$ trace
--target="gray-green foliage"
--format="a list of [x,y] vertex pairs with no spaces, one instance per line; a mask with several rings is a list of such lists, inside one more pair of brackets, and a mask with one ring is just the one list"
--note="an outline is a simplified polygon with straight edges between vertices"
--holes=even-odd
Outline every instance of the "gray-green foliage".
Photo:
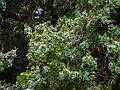
[[[30,62],[31,69],[30,74],[31,78],[32,79],[28,80],[28,86],[29,88],[33,88],[36,90],[42,89],[44,90],[44,88],[48,89],[49,88],[52,90],[57,90],[55,89],[63,90],[70,89],[68,90],[72,90],[83,87],[82,86],[82,84],[80,85],[78,85],[79,83],[84,83],[84,81],[90,82],[84,87],[85,89],[88,84],[88,86],[93,83],[94,78],[94,74],[96,66],[96,60],[91,56],[89,51],[87,50],[89,47],[88,43],[87,42],[82,40],[84,37],[84,32],[87,32],[79,25],[83,24],[83,22],[81,18],[75,18],[71,19],[71,18],[64,17],[59,19],[58,23],[55,28],[53,26],[46,22],[47,23],[40,24],[35,26],[35,30],[32,34],[32,36],[29,45],[30,46],[29,51],[27,55],[28,58],[31,63]],[[71,83],[76,83],[74,82],[78,83],[75,85]],[[70,83],[70,85],[72,86],[68,87]],[[85,50],[86,48],[86,52],[84,52]]]
[[[112,20],[109,19],[110,9],[114,8],[113,2],[117,5],[116,2],[99,0],[101,1],[96,1],[96,3],[93,3],[93,1],[86,1],[88,0],[84,1],[79,1],[83,3],[84,4],[77,4],[81,6],[76,6],[75,17],[73,18],[67,17],[65,16],[59,19],[56,26],[54,27],[48,22],[41,24],[35,26],[35,30],[34,32],[30,34],[31,36],[32,34],[31,39],[29,44],[30,48],[28,53],[27,56],[30,61],[31,70],[29,74],[31,78],[27,81],[26,87],[31,88],[37,90],[41,89],[42,90],[48,89],[53,90],[79,90],[92,89],[96,83],[95,82],[95,75],[97,68],[97,59],[92,57],[90,52],[89,49],[89,43],[93,41],[94,42],[96,41],[107,47],[107,51],[108,55],[110,58],[109,69],[112,71],[119,73],[119,59],[120,58],[115,55],[119,55],[119,44],[118,37],[120,37],[115,35],[119,33],[119,27],[115,28],[115,26],[111,27],[112,25]],[[96,30],[95,23],[99,18],[105,23],[109,24],[108,28],[109,30],[110,31],[106,32],[102,35],[94,32]],[[89,10],[80,8],[81,7],[90,4],[92,9]],[[117,59],[117,63],[114,63],[115,58]],[[98,88],[100,88],[99,85]],[[105,86],[108,87],[110,86]]]
[[[32,31],[30,27],[25,24],[25,31],[30,39],[28,52],[27,57],[29,61],[28,70],[25,70],[27,71],[21,73],[17,78],[17,82],[16,83],[17,87],[18,87],[24,90],[79,90],[93,90],[93,88],[98,88],[98,90],[104,90],[109,90],[112,85],[112,80],[114,81],[115,76],[120,73],[120,29],[117,25],[113,25],[113,21],[110,17],[111,11],[118,7],[119,0],[78,0],[78,3],[74,12],[75,13],[70,15],[72,16],[63,16],[59,17],[55,26],[51,25],[50,21],[47,21],[43,23],[39,23],[33,27],[36,29]],[[112,74],[111,75],[112,78],[109,79],[109,83],[105,86],[100,83],[96,85],[96,80],[97,62],[98,58],[91,57],[91,53],[89,48],[91,42],[94,42],[99,43],[105,47],[106,47],[106,54],[109,58],[109,65],[108,67]],[[107,31],[102,34],[99,33],[102,32],[102,28],[98,33],[96,30],[96,20],[101,19],[103,23],[107,23],[108,25],[108,31]],[[54,0],[53,9],[58,10],[56,14],[60,14],[58,8],[59,10],[60,6],[57,7],[57,0]],[[8,61],[12,59],[7,57],[7,65],[10,65],[10,62]],[[3,55],[10,55],[1,53],[1,58],[6,57]],[[47,0],[44,1],[42,0],[43,5],[47,3]],[[69,2],[73,0],[65,0]],[[1,67],[5,66],[1,63]],[[2,59],[3,61],[6,59]],[[60,8],[64,8],[64,5],[63,7]],[[50,20],[54,18],[49,19]],[[46,12],[49,13],[51,12]]]
[[6,68],[11,66],[12,64],[12,62],[16,56],[16,50],[12,50],[7,53],[4,53],[0,52],[0,71],[4,70]]

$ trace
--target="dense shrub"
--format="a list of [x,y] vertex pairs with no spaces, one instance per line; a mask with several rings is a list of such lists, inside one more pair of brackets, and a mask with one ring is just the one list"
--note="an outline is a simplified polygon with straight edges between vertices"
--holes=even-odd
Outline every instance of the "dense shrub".
[[120,87],[119,83],[120,73],[120,38],[119,15],[119,0],[93,0],[32,0],[20,0],[16,1],[6,0],[1,0],[0,3],[0,39],[0,58],[1,56],[0,68],[1,89],[26,90],[95,90],[118,90]]

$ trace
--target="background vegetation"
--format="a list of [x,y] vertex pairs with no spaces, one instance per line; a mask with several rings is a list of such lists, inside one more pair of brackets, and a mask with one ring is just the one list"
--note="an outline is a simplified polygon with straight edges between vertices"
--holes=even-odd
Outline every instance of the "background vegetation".
[[0,81],[0,90],[119,90],[120,86],[120,0],[0,0]]

